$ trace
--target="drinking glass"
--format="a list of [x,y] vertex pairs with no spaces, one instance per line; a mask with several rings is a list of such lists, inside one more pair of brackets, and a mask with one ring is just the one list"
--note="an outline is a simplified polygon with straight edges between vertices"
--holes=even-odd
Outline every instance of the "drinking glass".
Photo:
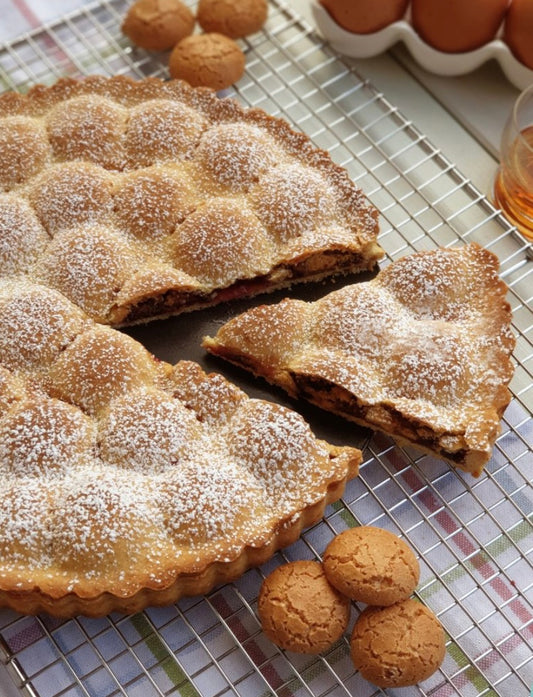
[[500,153],[500,166],[495,180],[494,191],[495,203],[500,207],[507,218],[527,238],[533,241],[533,84],[520,94],[516,101],[502,133]]

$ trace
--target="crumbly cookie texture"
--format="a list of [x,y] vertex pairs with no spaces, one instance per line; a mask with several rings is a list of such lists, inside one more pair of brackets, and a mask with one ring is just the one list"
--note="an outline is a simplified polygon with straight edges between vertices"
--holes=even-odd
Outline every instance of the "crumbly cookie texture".
[[283,565],[275,569],[263,582],[258,599],[258,612],[264,632],[275,644],[287,650],[300,653],[317,654],[325,651],[342,636],[348,625],[350,614],[350,602],[329,583],[320,563],[313,561],[295,561]]
[[175,46],[169,57],[169,68],[170,74],[173,78],[185,80],[194,87],[202,86],[218,90],[223,90],[236,82],[243,76],[245,67],[245,57],[243,52],[235,41],[220,33],[213,32],[202,34],[194,34],[183,39]]
[[267,0],[199,0],[197,11],[197,21],[205,32],[217,32],[234,39],[241,38],[259,31],[267,19],[268,11],[268,5]]
[[418,583],[420,574],[419,564],[411,548],[401,539],[387,530],[372,526],[360,526],[343,531],[328,544],[323,556],[323,567],[329,582],[340,591],[351,599],[373,605],[386,606],[407,598],[412,594]]
[[417,684],[431,676],[440,667],[445,655],[445,634],[441,623],[431,610],[414,599],[408,599],[387,607],[368,607],[363,611],[354,625],[350,645],[353,663],[365,679],[380,687],[403,687]]
[[97,321],[115,326],[145,321],[338,274],[373,268],[383,252],[377,243],[377,213],[348,175],[304,135],[258,109],[245,109],[234,100],[218,98],[211,89],[190,87],[185,81],[94,76],[83,79],[64,79],[49,87],[35,86],[25,95],[10,91],[0,96],[0,276],[19,274],[60,291]]
[[321,407],[357,423],[387,433],[403,444],[413,444],[423,451],[443,458],[478,477],[489,460],[501,426],[501,418],[512,396],[508,388],[514,369],[511,357],[515,342],[511,326],[511,308],[506,298],[507,286],[499,277],[497,256],[473,242],[462,247],[437,249],[407,255],[388,265],[369,282],[348,285],[311,303],[289,298],[277,304],[258,306],[224,324],[214,338],[205,337],[204,348],[284,388],[293,397],[304,398]]
[[180,0],[138,0],[130,6],[122,23],[122,32],[137,46],[148,50],[163,51],[173,48],[181,40],[193,32],[196,20],[192,11]]

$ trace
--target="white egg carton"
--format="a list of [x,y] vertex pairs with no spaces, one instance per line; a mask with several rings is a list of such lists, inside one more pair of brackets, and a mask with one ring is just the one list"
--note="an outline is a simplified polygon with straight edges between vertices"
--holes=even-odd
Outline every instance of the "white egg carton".
[[444,53],[433,48],[424,42],[409,23],[409,13],[400,21],[395,22],[380,31],[370,34],[357,34],[346,30],[339,26],[318,0],[312,0],[311,6],[316,25],[320,32],[330,43],[335,50],[344,55],[356,58],[368,58],[382,53],[399,41],[404,43],[415,60],[428,71],[442,76],[455,76],[469,73],[490,59],[496,59],[510,82],[520,90],[524,89],[533,83],[533,71],[518,61],[501,38],[496,38],[478,49],[462,53]]

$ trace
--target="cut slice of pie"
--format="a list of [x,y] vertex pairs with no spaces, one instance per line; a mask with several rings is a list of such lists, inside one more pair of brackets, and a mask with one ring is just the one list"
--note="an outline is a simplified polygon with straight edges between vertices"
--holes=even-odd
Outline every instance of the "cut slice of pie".
[[345,171],[288,124],[257,109],[244,109],[235,100],[221,99],[205,88],[192,88],[183,82],[94,76],[83,80],[65,79],[50,87],[36,86],[25,95],[4,92],[0,97],[0,275],[20,274],[62,292],[98,322],[114,325],[135,323],[328,276],[372,269],[383,253],[377,242],[377,213]]
[[184,595],[197,595],[241,575],[249,566],[263,563],[278,549],[295,541],[304,528],[322,517],[326,504],[341,497],[346,481],[357,473],[362,454],[355,448],[333,446],[315,437],[301,415],[277,404],[250,398],[218,374],[206,375],[196,363],[183,361],[173,366],[157,360],[129,336],[95,322],[56,290],[14,279],[0,281],[0,604],[24,613],[47,612],[56,616],[101,615],[114,611],[135,612],[150,604],[169,604]]
[[304,398],[325,409],[363,425],[386,432],[402,443],[413,444],[425,451],[447,459],[477,477],[489,459],[503,413],[510,400],[508,385],[514,371],[510,356],[514,347],[510,307],[506,300],[506,287],[498,275],[498,261],[495,255],[473,243],[462,247],[422,252],[406,256],[384,268],[372,281],[347,286],[311,303],[287,299],[275,305],[257,307],[223,324],[215,338],[205,337],[204,348],[284,388],[291,396]]

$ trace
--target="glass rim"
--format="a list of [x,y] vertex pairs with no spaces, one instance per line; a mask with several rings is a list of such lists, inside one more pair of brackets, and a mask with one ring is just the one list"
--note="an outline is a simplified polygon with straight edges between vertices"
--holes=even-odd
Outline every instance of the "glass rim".
[[[533,143],[531,143],[523,137],[522,132],[524,129],[519,126],[518,113],[525,99],[529,97],[533,97],[533,83],[519,94],[513,106],[512,113],[512,118],[513,126],[517,134],[517,136],[526,148],[533,153]],[[533,107],[532,109],[531,127],[533,128]]]

